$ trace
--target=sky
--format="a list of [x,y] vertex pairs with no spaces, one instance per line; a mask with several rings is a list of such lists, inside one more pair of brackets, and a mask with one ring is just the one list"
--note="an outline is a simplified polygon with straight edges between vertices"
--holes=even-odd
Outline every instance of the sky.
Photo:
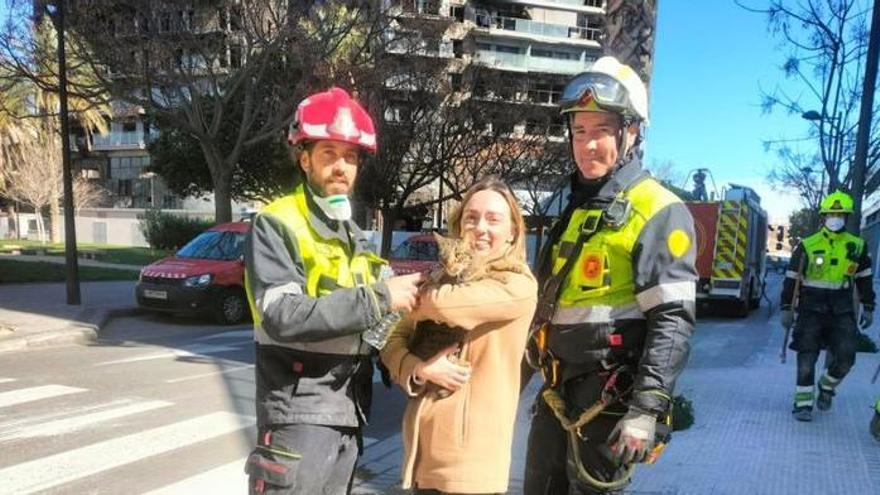
[[[798,115],[788,115],[780,111],[766,115],[760,109],[761,89],[769,91],[784,80],[780,67],[787,54],[767,29],[766,16],[746,11],[730,0],[659,0],[654,66],[650,90],[650,124],[646,136],[645,165],[672,161],[683,182],[691,170],[700,167],[709,168],[718,188],[729,183],[746,185],[757,191],[772,223],[787,222],[788,214],[800,205],[799,198],[783,191],[772,191],[766,180],[767,174],[777,162],[775,154],[764,150],[763,140],[805,137],[810,124]],[[750,0],[749,4],[767,4],[763,1]]]

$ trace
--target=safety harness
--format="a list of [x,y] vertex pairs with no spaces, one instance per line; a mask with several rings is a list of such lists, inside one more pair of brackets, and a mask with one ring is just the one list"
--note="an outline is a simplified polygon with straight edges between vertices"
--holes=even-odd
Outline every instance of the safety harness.
[[[636,463],[629,464],[619,478],[608,481],[599,480],[587,470],[581,459],[579,440],[586,440],[580,430],[605,411],[610,405],[621,402],[632,390],[631,384],[623,389],[618,388],[618,378],[622,372],[631,371],[628,365],[602,361],[601,365],[608,375],[603,386],[599,399],[575,418],[570,418],[567,413],[565,401],[559,391],[561,384],[560,362],[548,346],[548,334],[564,281],[572,269],[583,246],[605,226],[618,230],[627,221],[630,214],[630,206],[626,194],[642,180],[636,180],[616,195],[612,201],[602,209],[590,210],[582,223],[576,242],[563,252],[562,248],[556,257],[565,259],[559,271],[549,277],[545,282],[530,334],[538,351],[537,362],[531,364],[540,370],[547,386],[542,393],[542,398],[552,411],[562,427],[568,434],[570,452],[580,479],[587,484],[605,490],[619,489],[628,483],[635,470]],[[672,428],[672,407],[658,427],[664,430],[648,458],[648,463],[653,463],[664,449]]]

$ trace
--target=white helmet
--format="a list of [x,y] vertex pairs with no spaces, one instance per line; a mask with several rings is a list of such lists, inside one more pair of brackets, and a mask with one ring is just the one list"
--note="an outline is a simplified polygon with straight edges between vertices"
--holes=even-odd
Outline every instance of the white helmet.
[[562,114],[585,111],[603,111],[621,114],[625,118],[641,121],[647,126],[648,120],[648,101],[646,87],[636,72],[629,66],[621,63],[613,56],[605,56],[595,61],[588,71],[581,73],[570,80],[564,89],[559,104]]

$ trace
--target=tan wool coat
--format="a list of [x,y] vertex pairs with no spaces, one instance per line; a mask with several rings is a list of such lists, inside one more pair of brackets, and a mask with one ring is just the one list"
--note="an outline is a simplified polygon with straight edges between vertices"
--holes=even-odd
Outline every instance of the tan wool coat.
[[[520,366],[526,343],[529,325],[537,303],[537,283],[526,267],[523,273],[507,272],[507,282],[488,279],[457,285],[444,285],[423,295],[418,308],[405,319],[390,338],[380,356],[393,378],[410,397],[403,420],[402,435],[404,445],[403,488],[434,489],[450,493],[499,493],[507,491],[515,418],[519,396]],[[424,386],[416,386],[410,379],[420,358],[408,352],[407,343],[417,321],[432,320],[468,329],[462,356],[472,367],[471,377],[463,387],[447,398],[437,400],[434,394],[423,394]]]

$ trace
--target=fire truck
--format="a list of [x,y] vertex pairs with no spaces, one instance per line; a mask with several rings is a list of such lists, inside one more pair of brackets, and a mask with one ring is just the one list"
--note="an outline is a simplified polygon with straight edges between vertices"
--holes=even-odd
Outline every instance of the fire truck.
[[[725,309],[740,317],[746,316],[750,310],[758,307],[763,294],[767,229],[767,214],[760,204],[760,198],[754,190],[745,186],[731,184],[722,193],[720,200],[706,200],[704,188],[701,200],[685,202],[694,219],[697,241],[697,258],[696,263],[699,279],[697,286],[698,303],[704,303],[712,309]],[[694,193],[700,193],[700,182]]]

